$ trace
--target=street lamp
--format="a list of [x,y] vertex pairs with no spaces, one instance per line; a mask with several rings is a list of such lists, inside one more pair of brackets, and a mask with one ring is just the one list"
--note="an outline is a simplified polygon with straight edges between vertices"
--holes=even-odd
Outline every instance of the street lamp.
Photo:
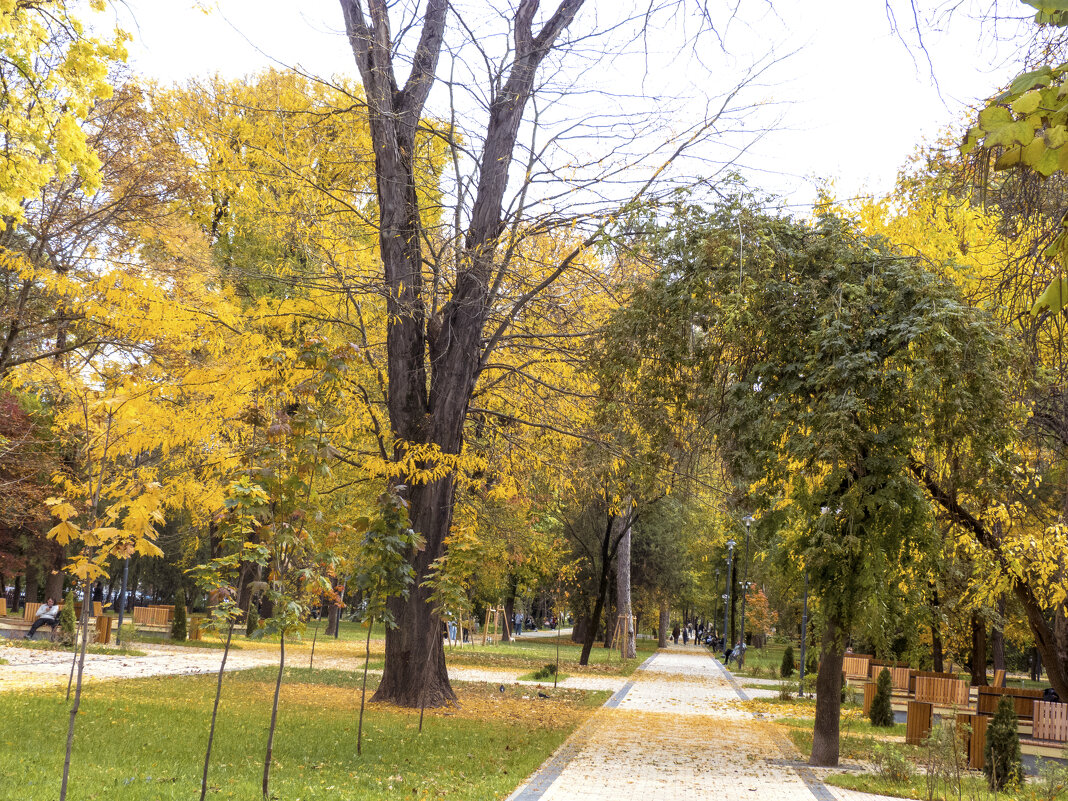
[[742,584],[741,632],[742,647],[740,657],[737,661],[739,668],[743,667],[745,652],[745,623],[746,599],[749,585],[748,580],[750,529],[753,518],[751,515],[746,515],[743,519],[746,531],[746,544],[744,578]]
[[728,636],[728,631],[731,590],[731,582],[733,559],[733,550],[736,543],[732,538],[727,541],[728,553],[727,566],[725,602],[723,635],[725,659],[727,653],[731,647]]
[[[712,622],[716,621],[718,618],[718,599],[714,597],[713,599]],[[715,585],[714,584],[715,589],[718,589],[718,582],[721,574],[721,570],[716,570]],[[714,625],[710,623],[709,626],[709,630]]]

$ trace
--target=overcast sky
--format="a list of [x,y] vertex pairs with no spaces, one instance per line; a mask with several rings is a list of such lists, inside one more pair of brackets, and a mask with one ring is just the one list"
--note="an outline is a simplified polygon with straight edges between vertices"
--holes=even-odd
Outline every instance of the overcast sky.
[[[649,76],[636,75],[627,67],[601,77],[601,82],[620,82],[619,92],[678,83],[682,72],[691,76],[690,96],[706,87],[711,96],[730,89],[737,75],[754,60],[771,52],[783,59],[767,72],[747,99],[767,105],[763,121],[782,121],[744,157],[750,182],[800,205],[812,201],[817,183],[832,180],[840,198],[890,191],[897,172],[920,142],[965,119],[967,106],[993,91],[1018,71],[1011,36],[1020,26],[1004,22],[997,31],[1005,41],[994,43],[989,25],[968,14],[968,2],[950,18],[921,19],[931,65],[917,46],[908,1],[891,0],[907,44],[894,32],[883,0],[774,0],[741,0],[742,10],[725,30],[723,51],[706,41],[699,55],[709,70],[697,76],[680,58],[655,63]],[[132,34],[131,63],[136,71],[168,83],[217,72],[232,78],[272,66],[297,65],[318,76],[357,75],[342,29],[341,14],[337,0],[203,0],[127,0],[120,22]],[[582,14],[604,13],[614,0],[588,0]],[[676,31],[664,32],[663,39],[674,39]]]

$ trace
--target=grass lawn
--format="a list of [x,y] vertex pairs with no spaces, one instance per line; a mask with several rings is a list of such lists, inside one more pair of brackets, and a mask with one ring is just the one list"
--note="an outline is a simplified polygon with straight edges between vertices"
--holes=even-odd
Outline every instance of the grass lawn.
[[[364,750],[361,758],[355,752],[360,675],[343,671],[290,669],[282,689],[271,782],[272,797],[289,801],[337,801],[394,798],[502,799],[531,772],[609,695],[571,690],[550,691],[551,699],[523,698],[525,688],[507,688],[502,694],[492,685],[453,683],[461,702],[458,708],[428,710],[422,734],[417,731],[419,712],[369,704],[364,724]],[[197,798],[215,676],[149,678],[91,685],[83,699],[73,750],[70,797],[79,801],[149,801]],[[69,708],[55,690],[0,694],[0,717],[4,722],[0,742],[0,798],[27,801],[53,801],[58,794]],[[227,675],[209,782],[209,799],[258,799],[275,672],[269,667]]]
[[[47,640],[7,640],[3,641],[3,646],[30,650],[53,651],[63,651],[73,654],[75,650],[73,646]],[[90,643],[86,647],[86,654],[118,656],[146,656],[147,652],[135,649]]]
[[1052,792],[1040,782],[1032,783],[1013,789],[1000,791],[996,794],[988,787],[985,777],[975,773],[962,776],[959,788],[956,781],[949,783],[936,782],[929,795],[926,778],[918,775],[905,782],[891,781],[872,774],[840,773],[826,776],[824,780],[828,785],[864,792],[904,798],[919,799],[931,798],[935,801],[957,801],[962,798],[968,801],[1045,801],[1064,797],[1064,790],[1062,786],[1059,794]]

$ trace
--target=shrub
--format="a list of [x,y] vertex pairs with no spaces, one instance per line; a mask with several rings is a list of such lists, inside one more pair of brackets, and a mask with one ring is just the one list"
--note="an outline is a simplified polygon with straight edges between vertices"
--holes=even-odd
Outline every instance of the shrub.
[[988,725],[984,750],[984,772],[992,789],[999,790],[1019,783],[1022,776],[1021,752],[1017,727],[1017,720],[1012,699],[1008,696],[1001,696],[995,714]]
[[794,674],[796,667],[792,645],[787,645],[783,655],[780,667],[780,677],[787,678]]
[[883,668],[879,675],[875,695],[869,713],[871,724],[878,727],[892,727],[894,723],[894,715],[891,704],[891,677],[888,668]]
[[62,608],[58,619],[61,636],[62,641],[67,644],[72,644],[76,642],[77,618],[75,612],[75,603],[73,591],[68,591],[64,599]]
[[552,679],[557,673],[557,669],[555,663],[548,663],[533,673],[533,678],[536,680],[545,680]]
[[806,660],[805,671],[806,669],[806,674],[814,676],[818,674],[818,659],[817,654],[810,652]]
[[187,638],[187,623],[184,588],[179,588],[175,594],[174,610],[171,633],[172,639],[178,641],[185,641]]
[[780,680],[778,688],[778,698],[782,701],[790,701],[793,697],[793,684],[784,680]]
[[908,782],[914,776],[914,768],[901,749],[891,744],[877,744],[872,750],[872,760],[876,773],[879,777],[891,782],[898,783]]
[[255,602],[250,599],[246,619],[246,636],[250,637],[257,631],[259,619],[258,608]]

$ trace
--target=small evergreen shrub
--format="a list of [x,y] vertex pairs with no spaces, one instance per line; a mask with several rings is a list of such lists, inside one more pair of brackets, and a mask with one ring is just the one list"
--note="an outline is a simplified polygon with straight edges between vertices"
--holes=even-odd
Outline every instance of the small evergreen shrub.
[[787,678],[794,674],[796,667],[792,645],[787,645],[783,655],[780,667],[780,677]]
[[818,659],[817,654],[810,652],[806,660],[805,671],[806,669],[806,674],[814,676],[818,674]]
[[1002,696],[999,701],[996,712],[987,727],[984,749],[984,765],[983,770],[992,789],[999,790],[1020,783],[1023,774],[1022,770],[1021,755],[1016,716],[1013,702],[1010,696]]
[[894,715],[891,704],[891,696],[892,692],[890,671],[884,667],[878,677],[876,690],[869,713],[869,717],[873,726],[891,728],[894,724]]
[[258,609],[256,603],[250,599],[246,620],[246,636],[250,637],[257,631],[259,619]]
[[184,588],[179,588],[175,594],[174,610],[171,633],[172,639],[178,641],[185,641],[187,638],[187,621]]
[[62,640],[65,644],[72,644],[76,642],[77,619],[75,612],[75,603],[73,591],[68,591],[64,599],[62,608],[60,612],[58,621]]
[[547,663],[533,674],[533,678],[536,680],[545,680],[552,679],[557,673],[557,669],[555,663]]

